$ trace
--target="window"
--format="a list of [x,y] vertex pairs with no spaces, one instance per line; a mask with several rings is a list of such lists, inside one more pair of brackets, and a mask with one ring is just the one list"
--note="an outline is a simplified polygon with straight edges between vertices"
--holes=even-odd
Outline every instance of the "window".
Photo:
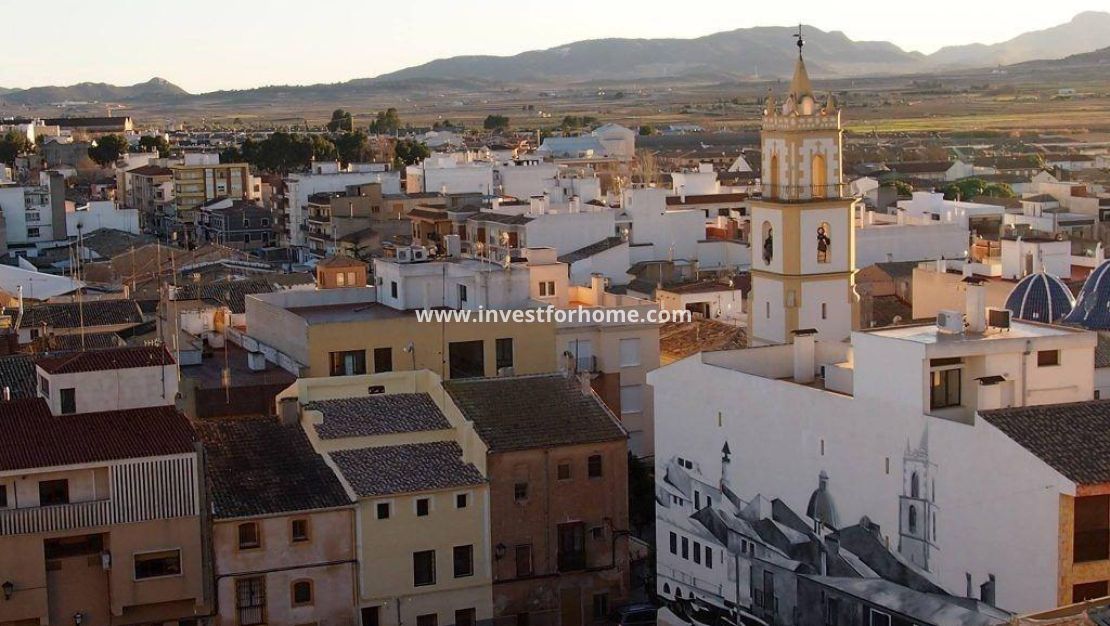
[[7,487],[8,486],[0,484],[0,508],[8,508]]
[[689,560],[689,542],[688,538],[684,537],[681,540],[681,557],[685,560]]
[[1043,350],[1037,352],[1037,363],[1038,367],[1057,366],[1060,364],[1060,354],[1059,350]]
[[362,375],[366,374],[366,355],[365,350],[357,350],[353,351],[330,352],[330,376],[339,376]]
[[69,503],[68,480],[64,479],[59,479],[55,480],[48,480],[39,482],[39,506],[49,506],[65,504]]
[[380,502],[376,504],[376,515],[377,519],[382,520],[390,518],[391,508],[391,504],[388,502]]
[[556,295],[555,290],[555,281],[541,281],[539,284],[539,295],[542,297],[552,297]]
[[770,265],[774,254],[774,236],[773,229],[769,221],[764,221],[761,228],[762,232],[762,258],[765,265]]
[[468,295],[467,286],[463,284],[457,284],[457,293],[459,305],[461,307],[468,302]]
[[527,499],[528,491],[528,484],[525,482],[518,482],[514,484],[514,500],[519,502]]
[[417,622],[416,626],[437,626],[438,622],[438,615],[434,613],[430,614],[426,614],[417,616]]
[[620,356],[620,367],[630,367],[640,365],[640,348],[641,344],[639,338],[625,338],[620,340],[619,344]]
[[959,406],[961,402],[961,368],[941,370],[933,370],[931,378],[931,409],[935,410],[948,407]]
[[1108,588],[1109,581],[1100,581],[1091,583],[1077,584],[1073,586],[1073,596],[1072,601],[1076,603],[1106,597],[1110,591]]
[[236,607],[238,615],[238,625],[243,626],[253,626],[263,624],[265,620],[265,577],[250,577],[236,580]]
[[291,593],[292,599],[292,607],[311,605],[313,602],[313,585],[311,581],[303,580],[292,583],[292,589]]
[[482,340],[469,341],[451,342],[448,347],[449,357],[449,375],[451,379],[485,377],[484,352],[484,345]]
[[620,408],[622,414],[635,413],[640,413],[643,409],[644,385],[630,385],[620,387]]
[[423,586],[434,585],[436,581],[435,566],[435,550],[423,551],[413,553],[414,586]]
[[295,543],[304,542],[308,541],[309,537],[308,521],[304,519],[296,519],[291,522],[291,540]]
[[596,593],[593,595],[592,612],[593,620],[596,622],[600,622],[605,621],[609,613],[609,599],[607,593]]
[[704,547],[705,551],[705,564],[708,569],[712,569],[713,565],[713,559],[712,548],[707,545]]
[[464,493],[456,494],[455,503],[457,509],[462,509],[467,508],[468,504],[468,494]]
[[239,549],[251,549],[260,547],[260,532],[258,524],[251,522],[238,525],[238,545]]
[[27,238],[36,238],[40,236],[40,229],[36,227],[34,228],[27,228]]
[[424,517],[429,515],[430,509],[430,498],[418,498],[416,501],[416,515],[419,517]]
[[50,394],[49,379],[44,376],[39,376],[39,385],[40,391],[42,396],[48,398]]
[[372,606],[370,607],[364,607],[360,609],[361,619],[361,626],[380,626],[380,606]]
[[839,598],[831,597],[826,598],[825,613],[825,626],[839,626]]
[[869,622],[870,626],[891,626],[891,619],[889,615],[878,611],[874,609],[870,609],[870,618]]
[[514,557],[517,577],[529,576],[533,573],[532,556],[532,545],[517,545],[514,550]]
[[910,505],[908,511],[908,525],[909,533],[912,535],[917,533],[917,511],[916,506]]
[[817,262],[823,264],[830,262],[830,250],[832,242],[830,236],[831,230],[828,223],[822,223],[817,229],[816,243],[817,245]]
[[1076,497],[1074,504],[1074,532],[1073,541],[1074,563],[1110,559],[1110,495]]
[[168,576],[175,576],[181,574],[181,567],[180,550],[168,550],[134,555],[134,578],[138,580]]
[[558,538],[557,542],[558,550],[557,558],[559,571],[572,571],[585,569],[586,565],[585,538],[585,525],[582,521],[557,525],[557,532]]
[[455,611],[455,626],[476,626],[476,609],[472,608],[460,609]]
[[337,286],[341,287],[346,286],[346,279],[344,273],[340,272],[336,274],[336,282]]
[[473,567],[473,545],[466,545],[464,546],[455,546],[453,549],[453,567],[454,577],[457,578],[472,576],[474,572]]
[[602,477],[603,473],[602,468],[602,455],[591,455],[588,459],[587,463],[588,475],[591,478],[597,478]]
[[499,371],[503,368],[512,368],[514,363],[513,352],[513,338],[498,338],[496,341],[496,366]]
[[701,543],[695,540],[691,543],[693,543],[692,550],[693,562],[696,564],[701,564],[702,556],[702,548]]
[[375,348],[373,352],[374,366],[374,373],[380,373],[389,372],[393,371],[392,347]]
[[568,462],[560,462],[557,467],[557,480],[569,480],[571,477],[571,464]]
[[398,285],[396,281],[391,281],[391,296],[394,300],[398,298]]
[[670,532],[669,537],[669,542],[670,550],[671,554],[677,554],[677,542],[678,538],[675,532]]
[[355,272],[347,272],[346,275],[347,284],[350,286],[358,286],[356,283],[356,277]]
[[821,319],[823,320],[827,320],[827,303],[823,302],[821,304]]

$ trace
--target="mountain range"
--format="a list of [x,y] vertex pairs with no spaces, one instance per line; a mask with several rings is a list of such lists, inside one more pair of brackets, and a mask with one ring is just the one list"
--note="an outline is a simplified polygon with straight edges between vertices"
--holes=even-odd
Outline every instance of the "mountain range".
[[[796,29],[785,27],[752,27],[690,39],[603,39],[582,41],[544,50],[530,51],[511,56],[462,56],[440,59],[373,78],[356,79],[342,83],[299,86],[276,86],[193,95],[160,77],[132,86],[117,86],[101,83],[82,83],[66,87],[38,87],[26,89],[0,89],[1,103],[32,106],[61,102],[182,103],[197,98],[217,98],[243,101],[272,97],[356,96],[363,93],[431,84],[462,88],[510,82],[559,83],[605,80],[646,80],[695,77],[712,80],[731,80],[758,77],[784,77],[790,74],[796,56],[790,38]],[[1083,12],[1064,24],[1026,33],[994,45],[974,44],[945,47],[929,55],[905,51],[890,42],[850,40],[843,32],[804,27],[806,62],[813,76],[829,78],[884,74],[927,73],[932,71],[990,67],[1041,60],[1053,60],[1092,52],[1110,40],[1110,12]]]

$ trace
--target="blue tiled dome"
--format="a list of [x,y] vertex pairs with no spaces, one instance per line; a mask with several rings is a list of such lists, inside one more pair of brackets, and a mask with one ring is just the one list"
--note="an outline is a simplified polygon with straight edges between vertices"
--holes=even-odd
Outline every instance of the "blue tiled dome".
[[1072,312],[1075,301],[1069,289],[1058,277],[1041,272],[1028,275],[1019,281],[1007,298],[1006,306],[1017,319],[1045,323],[1056,323]]
[[1104,261],[1090,274],[1081,290],[1075,306],[1070,314],[1065,318],[1065,322],[1078,325],[1091,330],[1110,330],[1110,275],[1110,261]]

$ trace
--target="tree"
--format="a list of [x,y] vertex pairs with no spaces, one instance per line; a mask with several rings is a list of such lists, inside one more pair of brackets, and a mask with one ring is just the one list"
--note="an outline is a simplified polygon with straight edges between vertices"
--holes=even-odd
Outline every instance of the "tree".
[[401,126],[401,122],[396,108],[391,107],[383,112],[378,112],[375,119],[369,126],[370,132],[377,134],[395,134]]
[[647,538],[643,536],[654,521],[655,515],[655,493],[654,480],[650,466],[642,461],[630,452],[628,456],[628,467],[629,523],[636,536]]
[[9,165],[13,165],[17,157],[34,151],[35,145],[23,134],[13,130],[5,134],[0,140],[0,162]]
[[639,128],[639,136],[649,136],[655,134],[655,128],[651,125],[641,125]]
[[336,152],[339,160],[344,167],[352,163],[370,161],[372,154],[366,133],[360,130],[341,134],[333,139]]
[[163,135],[158,135],[154,136],[144,136],[140,138],[138,146],[142,152],[152,152],[157,151],[160,158],[167,158],[170,154],[170,145]]
[[486,117],[483,123],[483,128],[487,130],[499,131],[503,131],[507,129],[509,125],[509,119],[507,116],[499,115],[493,115],[491,114]]
[[89,157],[96,163],[102,167],[107,167],[115,163],[122,155],[128,151],[129,145],[126,139],[119,135],[111,134],[100,137],[88,150]]
[[306,136],[311,144],[312,159],[322,161],[334,161],[337,157],[337,146],[333,141],[321,135],[314,134]]
[[430,156],[430,152],[428,148],[425,144],[409,139],[404,139],[396,143],[395,148],[395,163],[398,167],[417,163]]
[[904,180],[895,179],[883,182],[881,186],[886,187],[894,187],[898,196],[911,196],[913,192],[913,186]]
[[342,109],[337,109],[332,113],[331,120],[327,123],[326,127],[329,132],[349,131],[353,131],[353,121],[352,114]]
[[1011,197],[1015,195],[1011,187],[1004,183],[989,183],[980,178],[972,178],[963,179],[949,184],[942,189],[945,199],[952,200],[962,200],[966,201],[978,196]]

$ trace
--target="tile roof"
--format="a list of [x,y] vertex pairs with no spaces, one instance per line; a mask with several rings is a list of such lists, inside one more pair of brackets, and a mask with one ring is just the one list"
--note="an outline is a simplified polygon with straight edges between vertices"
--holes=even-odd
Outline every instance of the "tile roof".
[[347,256],[331,256],[317,262],[317,267],[334,268],[345,268],[349,267],[366,268],[366,263]]
[[170,168],[156,165],[144,165],[126,171],[129,174],[147,176],[172,176],[173,172]]
[[17,399],[34,398],[38,394],[34,359],[29,355],[17,354],[0,358],[0,388],[8,388],[13,400]]
[[558,261],[562,263],[572,264],[619,246],[626,242],[620,237],[609,237],[607,238],[566,254],[559,256]]
[[462,450],[454,440],[338,451],[330,454],[346,481],[360,497],[367,497],[448,489],[482,484],[486,481],[475,466],[462,460]]
[[124,300],[113,299],[111,300],[93,300],[81,303],[72,302],[60,303],[45,303],[26,310],[20,324],[21,328],[31,328],[40,326],[45,323],[50,328],[80,328],[83,322],[85,327],[136,324],[143,322],[142,313],[136,301],[129,299]]
[[1070,480],[1079,484],[1093,484],[1110,483],[1110,399],[1082,402],[1003,409],[980,412],[981,417]]
[[36,359],[35,364],[49,374],[67,374],[171,365],[176,362],[164,346],[133,346],[71,353],[55,356],[47,356]]
[[565,378],[561,373],[528,376],[455,380],[445,382],[444,386],[466,418],[473,422],[479,435],[493,452],[573,445],[625,439],[627,435],[615,417],[595,394],[583,394],[577,380]]
[[79,333],[65,334],[51,334],[39,337],[31,342],[31,351],[37,353],[60,352],[67,352],[85,350],[96,350],[120,347],[125,345],[119,333],[109,332],[101,332],[97,333],[84,333],[83,337]]
[[702,352],[739,349],[747,347],[748,342],[744,328],[715,320],[705,319],[695,319],[690,322],[668,322],[660,327],[660,354],[665,360],[674,361]]
[[316,432],[323,439],[382,435],[386,434],[450,429],[451,425],[428,393],[402,393],[398,394],[383,394],[360,397],[317,401],[306,403],[305,410],[321,411],[324,418],[323,422],[315,425]]
[[194,449],[195,435],[187,418],[171,406],[57,416],[51,414],[44,399],[30,399],[0,403],[0,431],[6,435],[0,439],[0,471],[27,469],[191,453]]
[[207,482],[214,518],[230,518],[341,507],[351,502],[340,481],[321,456],[312,447],[303,430],[297,425],[285,426],[273,417],[258,416],[200,422],[195,426],[206,451]]
[[245,299],[247,295],[270,293],[276,290],[275,283],[265,279],[247,279],[245,280],[222,280],[199,284],[187,284],[178,286],[174,296],[174,300],[206,300],[214,303],[227,304],[233,314],[245,313]]
[[436,208],[426,207],[417,207],[410,210],[406,215],[411,218],[419,218],[433,220],[447,220],[448,218],[445,210]]

